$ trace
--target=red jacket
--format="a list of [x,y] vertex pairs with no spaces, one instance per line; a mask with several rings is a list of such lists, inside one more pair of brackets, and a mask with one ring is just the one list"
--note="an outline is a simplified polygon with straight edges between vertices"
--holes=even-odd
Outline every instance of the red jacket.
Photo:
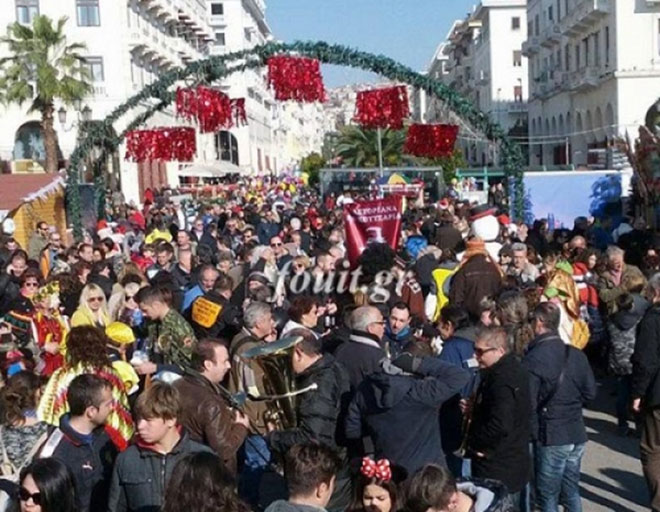
[[589,305],[597,308],[599,304],[598,293],[596,287],[589,283],[594,276],[584,263],[578,262],[573,264],[573,277],[578,289],[581,303]]

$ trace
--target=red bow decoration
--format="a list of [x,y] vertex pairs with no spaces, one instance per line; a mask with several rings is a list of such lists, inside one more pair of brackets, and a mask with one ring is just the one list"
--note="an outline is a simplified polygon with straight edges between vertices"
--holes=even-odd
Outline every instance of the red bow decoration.
[[404,152],[417,156],[432,158],[446,156],[450,155],[453,151],[459,128],[457,125],[443,124],[412,124],[408,129],[407,137],[404,147]]
[[357,92],[356,101],[356,113],[353,119],[363,127],[368,129],[383,128],[398,130],[403,127],[403,121],[409,114],[408,94],[406,86],[391,87]]
[[245,105],[245,98],[231,98],[231,104],[233,120],[236,126],[242,126],[247,125],[247,119]]
[[392,474],[389,460],[385,459],[381,459],[376,462],[368,457],[364,457],[362,460],[362,464],[360,470],[361,474],[368,478],[375,478],[380,481],[387,482],[391,480]]
[[192,161],[196,150],[196,136],[194,128],[188,127],[171,127],[129,131],[126,135],[126,144],[127,148],[126,159],[136,162],[151,161]]
[[269,57],[268,62],[268,84],[274,88],[276,99],[281,101],[292,100],[303,102],[325,101],[326,97],[318,60],[304,57],[280,56]]
[[188,120],[197,119],[201,133],[210,133],[229,128],[233,125],[233,111],[230,98],[225,94],[217,90],[203,86],[198,86],[196,89],[184,88],[177,89],[176,96],[176,107],[178,115]]

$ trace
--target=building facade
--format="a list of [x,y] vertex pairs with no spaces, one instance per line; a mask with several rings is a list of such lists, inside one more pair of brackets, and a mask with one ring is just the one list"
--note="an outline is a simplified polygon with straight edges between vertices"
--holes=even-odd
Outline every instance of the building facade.
[[634,138],[638,126],[644,123],[648,110],[658,99],[660,87],[660,4],[651,0],[627,1],[603,0],[531,0],[527,8],[527,39],[523,46],[523,53],[528,56],[530,93],[528,125],[530,140],[534,141],[530,151],[530,165],[572,164],[577,167],[616,167],[618,159],[612,144],[613,138],[629,134]]
[[[58,115],[55,123],[63,165],[74,149],[84,122],[102,120],[119,105],[157,79],[162,73],[206,57],[247,49],[267,41],[272,37],[265,16],[266,5],[263,0],[119,0],[111,2],[96,0],[6,0],[11,7],[0,11],[0,26],[4,27],[16,21],[29,25],[38,13],[56,20],[64,16],[69,17],[65,29],[68,42],[86,43],[84,54],[93,84],[93,93],[79,105],[71,106],[56,104]],[[212,134],[198,134],[196,162],[227,171],[276,173],[285,159],[283,154],[285,130],[276,118],[278,111],[266,84],[265,69],[232,74],[216,86],[233,98],[245,97],[248,125]],[[39,172],[44,153],[38,114],[27,114],[28,105],[0,108],[4,121],[0,136],[0,159],[4,172]],[[140,201],[145,188],[179,184],[180,163],[133,163],[125,161],[123,147],[108,161],[114,182],[119,181],[127,200]],[[148,126],[169,126],[182,124],[171,106],[148,120]],[[116,122],[114,128],[119,132],[139,113],[153,104],[151,99]],[[91,171],[83,170],[84,178],[89,182]],[[6,54],[7,49],[2,47],[0,55]]]
[[[63,163],[70,155],[80,135],[84,122],[102,120],[116,107],[154,81],[164,72],[209,55],[213,35],[209,25],[205,0],[130,0],[119,2],[102,2],[98,0],[65,0],[54,2],[43,0],[8,0],[6,9],[0,11],[0,26],[4,27],[16,21],[29,25],[37,14],[48,15],[53,21],[65,16],[69,18],[65,30],[67,42],[83,42],[86,46],[84,52],[93,85],[93,93],[79,105],[71,106],[56,104],[57,115],[55,124]],[[0,132],[0,158],[5,172],[34,172],[39,170],[44,153],[38,114],[27,112],[29,105],[13,106],[2,109],[3,128]],[[176,183],[176,165],[137,165],[124,162],[121,149],[110,161],[110,170],[115,180],[120,179],[127,198],[138,200],[140,191],[149,186],[164,185],[168,174],[173,178],[168,181]],[[150,125],[168,125],[177,124],[172,111],[166,110],[150,120]],[[151,104],[144,104],[135,112],[126,116],[115,125],[117,132],[132,120],[132,116]],[[6,54],[7,48],[2,46],[0,54]],[[86,179],[91,171],[83,170]]]
[[[448,85],[473,102],[475,106],[487,114],[507,132],[513,135],[522,132],[527,118],[527,59],[522,55],[521,46],[524,41],[527,13],[525,0],[483,0],[465,19],[455,21],[444,42],[440,44],[427,68],[427,73]],[[470,165],[487,165],[497,163],[497,150],[480,135],[464,133],[458,141]],[[424,97],[426,122],[442,122],[447,115],[439,101]]]
[[[232,163],[239,166],[242,172],[276,173],[282,168],[286,156],[282,149],[282,143],[285,137],[284,128],[277,119],[279,111],[271,91],[267,88],[265,68],[234,74],[221,82],[220,88],[232,98],[245,98],[248,125],[243,127],[235,127],[221,135],[220,145],[222,153],[226,154],[229,148]],[[215,37],[211,50],[211,55],[221,55],[232,52],[247,50],[255,46],[263,44],[273,38],[265,17],[266,5],[263,0],[207,0],[210,23]]]

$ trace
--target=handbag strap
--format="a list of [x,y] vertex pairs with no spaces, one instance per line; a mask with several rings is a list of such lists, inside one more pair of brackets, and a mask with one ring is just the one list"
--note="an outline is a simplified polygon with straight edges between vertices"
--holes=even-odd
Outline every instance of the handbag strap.
[[542,400],[538,404],[537,410],[542,412],[547,409],[547,407],[552,399],[554,398],[564,380],[571,347],[565,344],[564,358],[562,366],[554,387],[550,393]]

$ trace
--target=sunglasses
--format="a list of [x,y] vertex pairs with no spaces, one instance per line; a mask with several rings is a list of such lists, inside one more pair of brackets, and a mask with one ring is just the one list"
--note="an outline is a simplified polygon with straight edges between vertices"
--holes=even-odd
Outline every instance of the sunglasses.
[[20,501],[25,502],[31,499],[35,505],[41,505],[41,493],[39,492],[35,493],[31,493],[26,489],[24,487],[20,487],[18,494]]
[[130,300],[135,300],[135,295],[126,295],[126,299],[127,301]]
[[270,246],[273,247],[278,247],[284,245],[281,243],[271,243]]
[[101,297],[91,297],[87,300],[90,302],[102,302],[103,300],[103,298]]
[[483,349],[479,348],[475,348],[474,351],[475,355],[479,357],[480,357],[487,353],[491,351],[496,350],[496,348],[492,347]]

